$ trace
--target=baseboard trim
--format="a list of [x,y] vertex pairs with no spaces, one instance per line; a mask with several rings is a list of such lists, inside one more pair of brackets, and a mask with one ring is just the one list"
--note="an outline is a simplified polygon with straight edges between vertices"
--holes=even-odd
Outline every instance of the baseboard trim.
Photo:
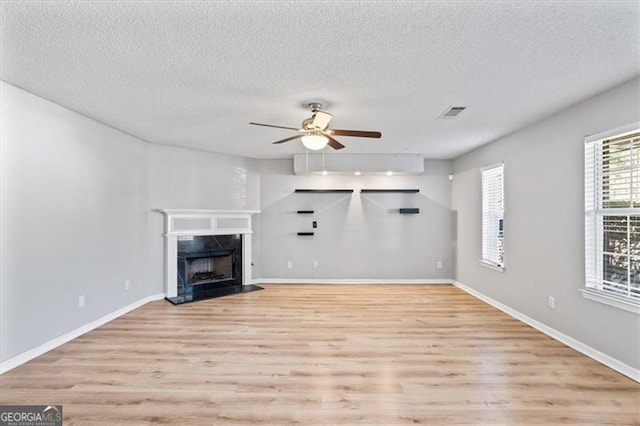
[[452,285],[452,279],[369,279],[365,278],[343,279],[334,279],[330,278],[324,279],[315,279],[302,278],[298,279],[290,278],[258,278],[253,280],[255,284],[259,285],[262,284],[402,284],[400,285],[408,284],[417,285],[421,284],[438,285],[444,284],[447,285]]
[[43,354],[64,344],[113,320],[149,302],[164,299],[165,293],[148,296],[133,303],[108,314],[102,317],[65,334],[20,354],[1,363],[0,364],[0,375],[15,368]]
[[452,282],[455,286],[512,317],[519,320],[543,333],[564,344],[622,374],[635,381],[640,383],[640,370],[632,367],[581,342],[561,332],[527,316],[455,280]]

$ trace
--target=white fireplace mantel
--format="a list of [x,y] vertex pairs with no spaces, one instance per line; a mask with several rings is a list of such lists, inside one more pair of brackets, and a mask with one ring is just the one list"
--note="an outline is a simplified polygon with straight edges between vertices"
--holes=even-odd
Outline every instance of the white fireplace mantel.
[[165,291],[167,297],[177,297],[177,242],[179,238],[187,238],[195,236],[216,235],[225,235],[242,234],[242,240],[243,285],[251,284],[251,237],[252,231],[251,216],[260,212],[256,210],[217,210],[195,209],[157,209],[165,215]]

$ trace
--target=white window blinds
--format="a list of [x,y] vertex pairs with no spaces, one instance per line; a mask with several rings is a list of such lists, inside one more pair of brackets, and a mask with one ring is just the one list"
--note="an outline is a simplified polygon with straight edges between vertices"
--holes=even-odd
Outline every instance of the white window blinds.
[[585,148],[585,252],[586,286],[595,289],[640,302],[640,132],[637,130],[605,139],[587,141]]
[[482,191],[482,261],[498,267],[503,267],[504,209],[504,204],[503,171],[504,167],[501,163],[500,165],[490,167],[483,169],[481,173]]

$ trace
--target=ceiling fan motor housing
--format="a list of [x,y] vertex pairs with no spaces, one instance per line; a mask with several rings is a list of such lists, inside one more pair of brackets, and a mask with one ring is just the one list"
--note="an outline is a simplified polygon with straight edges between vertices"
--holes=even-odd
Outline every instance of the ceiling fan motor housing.
[[307,130],[313,130],[313,128],[312,124],[314,117],[313,119],[313,116],[303,120],[301,127],[302,129]]

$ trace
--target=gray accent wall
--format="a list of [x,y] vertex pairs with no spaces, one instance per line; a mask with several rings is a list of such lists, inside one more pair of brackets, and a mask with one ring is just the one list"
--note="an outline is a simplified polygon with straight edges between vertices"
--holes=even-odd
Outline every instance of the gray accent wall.
[[[4,361],[62,335],[160,290],[149,280],[147,240],[148,215],[148,160],[146,143],[7,84],[1,83],[2,98],[1,263],[0,308],[0,359]],[[85,308],[78,307],[78,297],[85,295]],[[132,290],[125,291],[125,280],[131,280]]]
[[[425,161],[425,173],[413,176],[341,175],[319,176],[294,176],[292,160],[261,160],[261,200],[259,257],[253,258],[261,278],[280,279],[451,279],[453,222],[450,201],[451,185],[448,177],[452,169],[452,161]],[[360,193],[361,188],[416,188],[421,191],[416,194],[392,193]],[[294,193],[295,189],[354,189],[354,193]],[[399,214],[399,208],[420,208],[420,214]],[[315,236],[298,236],[296,232],[315,231]],[[296,214],[297,210],[313,210],[315,214]],[[312,221],[317,221],[317,229],[312,228]],[[437,268],[438,260],[442,262],[442,268]],[[292,261],[292,268],[288,268],[288,261]],[[317,269],[312,266],[317,260]]]
[[[256,160],[149,144],[1,81],[1,219],[0,242],[0,361],[5,361],[140,300],[163,292],[163,216],[151,209],[160,208],[259,209],[259,172]],[[80,295],[85,295],[85,306],[80,308],[77,301]],[[125,290],[125,280],[131,281],[131,290]]]
[[[456,261],[455,278],[463,284],[634,368],[640,368],[640,316],[583,298],[578,290],[585,285],[584,258],[584,165],[583,148],[585,136],[632,123],[640,119],[640,80],[637,78],[582,102],[517,132],[455,159],[452,203],[456,218]],[[505,197],[505,272],[501,273],[481,266],[481,211],[480,168],[504,161]],[[548,307],[548,296],[555,297],[555,310]]]

